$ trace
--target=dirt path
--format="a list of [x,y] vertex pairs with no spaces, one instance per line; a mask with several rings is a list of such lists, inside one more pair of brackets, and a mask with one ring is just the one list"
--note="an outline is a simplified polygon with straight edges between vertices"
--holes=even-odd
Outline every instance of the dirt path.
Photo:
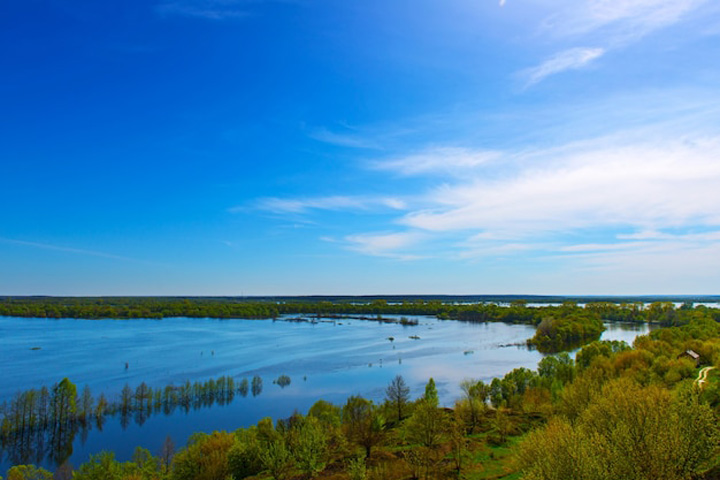
[[696,380],[695,379],[695,384],[700,388],[702,389],[703,385],[706,381],[709,371],[715,368],[714,366],[709,366],[711,367],[705,367],[701,369]]

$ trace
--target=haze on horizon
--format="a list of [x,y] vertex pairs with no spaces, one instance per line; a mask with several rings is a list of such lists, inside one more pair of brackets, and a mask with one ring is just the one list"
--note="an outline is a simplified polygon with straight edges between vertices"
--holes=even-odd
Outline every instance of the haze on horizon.
[[0,295],[157,295],[542,294],[580,295],[717,294],[720,282],[720,4],[709,0],[512,0],[390,1],[287,0],[9,1],[0,5],[0,206]]

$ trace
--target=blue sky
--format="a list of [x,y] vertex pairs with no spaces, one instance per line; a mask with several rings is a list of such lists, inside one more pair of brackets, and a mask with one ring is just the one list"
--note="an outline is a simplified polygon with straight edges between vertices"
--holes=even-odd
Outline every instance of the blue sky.
[[486,294],[718,294],[720,273],[720,4],[711,0],[313,0],[167,0],[163,1],[7,0],[0,7],[0,294],[103,295]]

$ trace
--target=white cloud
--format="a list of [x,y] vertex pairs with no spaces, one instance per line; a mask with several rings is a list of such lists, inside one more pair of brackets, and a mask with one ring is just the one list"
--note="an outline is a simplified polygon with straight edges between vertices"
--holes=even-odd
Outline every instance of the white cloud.
[[539,65],[521,72],[521,76],[526,79],[526,86],[530,86],[535,84],[547,77],[564,71],[580,69],[586,66],[601,56],[605,53],[605,49],[601,48],[578,48],[569,49],[558,53],[553,56]]
[[416,255],[410,254],[405,250],[419,243],[425,236],[417,232],[397,232],[395,233],[369,234],[348,235],[345,239],[349,244],[350,249],[367,255],[376,256],[388,257],[406,260],[410,260],[420,258]]
[[461,174],[497,159],[501,155],[497,152],[491,151],[475,151],[464,148],[450,147],[431,148],[419,153],[392,159],[377,161],[370,163],[371,168],[396,172],[406,176],[431,173],[440,173]]
[[[364,210],[379,209],[403,210],[408,207],[402,199],[391,197],[345,196],[335,196],[300,198],[268,198],[260,199],[255,203],[254,208],[279,214],[298,214],[307,213],[312,210],[328,210],[332,211],[347,210]],[[248,207],[240,206],[229,209],[230,212],[235,213],[246,211]]]
[[558,232],[586,228],[605,228],[630,227],[640,230],[657,229],[695,225],[720,225],[720,191],[717,187],[720,183],[720,138],[680,139],[658,143],[622,144],[621,138],[615,136],[578,144],[562,149],[526,153],[527,160],[513,174],[496,180],[475,177],[442,186],[430,193],[426,201],[433,204],[433,208],[411,212],[403,219],[403,223],[411,227],[433,231],[489,231],[512,239],[546,232]]

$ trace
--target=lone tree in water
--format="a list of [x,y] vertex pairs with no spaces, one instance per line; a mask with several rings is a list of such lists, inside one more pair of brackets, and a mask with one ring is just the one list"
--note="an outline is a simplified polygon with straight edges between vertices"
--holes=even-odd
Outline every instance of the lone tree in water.
[[64,378],[61,382],[54,386],[52,396],[52,413],[56,426],[64,426],[74,422],[77,411],[77,388],[68,378]]
[[401,375],[397,375],[386,389],[386,395],[388,403],[397,409],[398,421],[403,420],[403,411],[409,400],[409,396],[410,390]]

